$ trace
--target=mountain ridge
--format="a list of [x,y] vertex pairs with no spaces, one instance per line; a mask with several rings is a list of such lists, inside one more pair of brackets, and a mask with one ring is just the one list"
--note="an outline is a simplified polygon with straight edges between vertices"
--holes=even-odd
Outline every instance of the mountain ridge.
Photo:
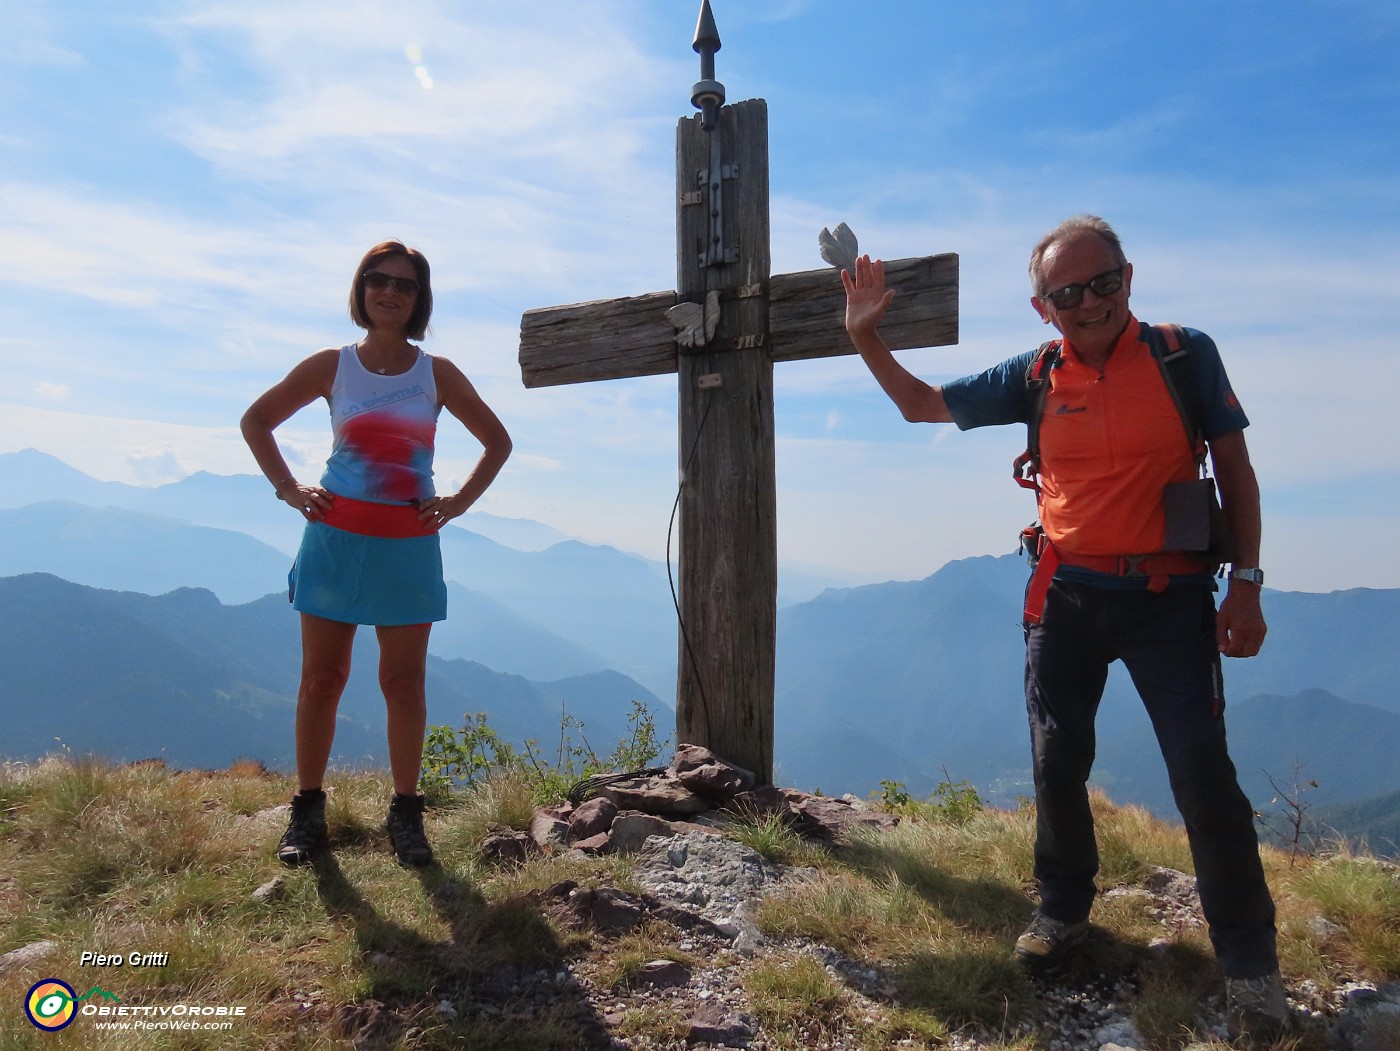
[[[300,653],[296,614],[275,595],[239,606],[226,606],[207,590],[184,588],[159,597],[89,588],[44,573],[0,578],[0,665],[7,669],[0,706],[6,715],[0,752],[12,759],[36,759],[59,747],[121,761],[157,757],[186,767],[221,768],[237,759],[252,758],[282,769],[290,764]],[[428,657],[429,722],[459,726],[464,716],[484,710],[494,728],[509,741],[541,736],[541,727],[558,727],[561,704],[585,724],[591,740],[610,741],[622,737],[632,699],[663,713],[666,707],[651,693],[619,672],[605,671],[540,682],[492,670],[473,661]],[[350,679],[340,705],[335,756],[340,763],[382,763],[387,760],[373,631],[357,632]]]
[[[1030,792],[1022,687],[1023,643],[1019,609],[1028,569],[1017,556],[979,556],[947,564],[923,579],[831,588],[778,612],[776,773],[784,782],[867,796],[884,780],[898,780],[921,796],[945,779],[973,781],[992,800],[1004,803]],[[676,627],[663,567],[613,548],[566,539],[542,551],[524,552],[454,525],[444,532],[445,562],[449,568],[450,617],[433,632],[434,692],[450,700],[450,722],[461,718],[473,690],[501,691],[537,721],[513,720],[525,736],[548,736],[558,724],[557,705],[540,697],[540,685],[615,669],[656,697],[674,697]],[[1347,589],[1323,594],[1263,591],[1270,635],[1259,658],[1226,662],[1227,715],[1244,777],[1260,764],[1277,771],[1286,749],[1254,762],[1248,740],[1257,734],[1276,744],[1301,738],[1294,752],[1323,752],[1334,767],[1347,749],[1333,738],[1344,728],[1357,737],[1356,755],[1390,731],[1386,713],[1400,712],[1400,699],[1390,685],[1400,676],[1400,655],[1389,642],[1400,626],[1400,590]],[[206,630],[198,645],[246,690],[238,702],[255,708],[263,690],[286,699],[295,660],[296,622],[284,599],[286,557],[267,548],[261,568],[236,555],[192,557],[166,583],[203,583],[193,575],[203,561],[230,565],[247,590],[273,593],[230,605],[219,614],[229,625]],[[1159,758],[1127,674],[1113,667],[1100,712],[1099,784],[1122,785],[1170,815]],[[115,562],[120,546],[90,540],[105,525],[131,536],[172,567],[179,549],[141,536],[151,512],[85,510],[70,501],[64,513],[89,519],[88,557]],[[1323,704],[1306,724],[1254,715],[1255,696],[1292,697],[1311,689],[1323,690],[1357,719],[1327,719]],[[0,479],[52,468],[65,485],[82,476],[44,454],[0,454]],[[383,713],[370,679],[358,680],[346,717],[377,726]],[[1386,785],[1331,768],[1318,771],[1330,806],[1331,791],[1380,793]],[[161,608],[187,603],[182,630],[194,633],[215,597],[190,594]],[[535,685],[519,689],[469,670],[471,663]],[[372,638],[364,631],[355,672],[373,668]],[[235,484],[256,483],[258,507],[285,513],[250,475]],[[152,585],[135,570],[116,590],[148,591]],[[185,481],[217,491],[230,479],[203,474]],[[274,680],[256,654],[279,653]],[[54,515],[50,508],[0,511],[4,515]],[[88,479],[90,494],[110,493],[112,484]],[[231,652],[231,641],[247,638],[250,653]],[[1369,765],[1383,772],[1392,765],[1368,758]]]

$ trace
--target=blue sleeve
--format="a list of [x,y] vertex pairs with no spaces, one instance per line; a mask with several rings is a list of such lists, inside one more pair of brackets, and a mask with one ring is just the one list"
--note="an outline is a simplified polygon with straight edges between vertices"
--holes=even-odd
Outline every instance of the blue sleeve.
[[1196,381],[1202,417],[1201,426],[1206,439],[1210,440],[1231,432],[1242,430],[1249,425],[1249,421],[1231,387],[1217,348],[1211,337],[1197,330],[1187,328],[1185,332],[1189,335],[1192,373]]
[[1026,373],[1038,351],[1030,351],[999,364],[981,373],[955,380],[940,387],[952,419],[961,431],[978,427],[1029,422],[1031,400],[1026,385]]

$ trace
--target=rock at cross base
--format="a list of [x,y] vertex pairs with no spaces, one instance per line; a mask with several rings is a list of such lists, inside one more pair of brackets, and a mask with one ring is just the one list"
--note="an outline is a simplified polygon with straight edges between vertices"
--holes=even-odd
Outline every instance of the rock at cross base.
[[601,832],[582,840],[578,840],[573,843],[573,848],[588,855],[607,853],[612,849],[610,832]]
[[582,803],[578,806],[568,820],[570,839],[577,841],[588,839],[610,829],[619,809],[616,803],[603,795]]
[[550,850],[565,845],[569,839],[570,829],[569,818],[574,808],[566,803],[544,807],[536,812],[531,823],[530,834],[535,843],[544,850]]
[[630,854],[641,850],[652,837],[668,838],[675,835],[694,831],[703,834],[719,834],[712,829],[686,822],[672,822],[656,816],[634,811],[623,811],[614,819],[610,833],[612,851],[621,854]]
[[690,970],[682,964],[668,959],[659,959],[643,964],[638,974],[638,982],[643,985],[649,984],[658,988],[664,988],[682,986],[690,981]]
[[646,920],[646,906],[643,899],[615,888],[605,887],[594,889],[572,886],[572,881],[565,881],[547,891],[546,895],[560,901],[570,922],[577,927],[587,926],[607,934],[621,934],[634,929]]
[[698,745],[684,744],[677,749],[671,768],[678,782],[686,788],[711,800],[722,802],[753,787],[756,781],[754,773],[724,761],[708,749]]
[[776,817],[797,834],[828,843],[837,843],[857,827],[887,829],[899,824],[896,816],[859,808],[849,800],[813,795],[792,789],[761,787],[735,796],[728,805],[728,809],[743,816],[762,818]]
[[634,778],[609,785],[601,789],[601,794],[612,800],[619,809],[631,809],[662,816],[688,816],[706,811],[711,807],[706,800],[684,786],[669,772],[660,776]]

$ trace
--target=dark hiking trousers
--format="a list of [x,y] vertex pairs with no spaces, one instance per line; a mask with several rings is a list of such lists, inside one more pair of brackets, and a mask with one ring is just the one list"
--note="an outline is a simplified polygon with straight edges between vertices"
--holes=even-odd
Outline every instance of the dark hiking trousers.
[[1111,661],[1122,659],[1151,719],[1189,840],[1202,904],[1215,952],[1227,977],[1254,978],[1276,971],[1275,909],[1262,872],[1251,804],[1241,790],[1227,749],[1213,597],[1207,586],[1176,584],[1157,594],[1142,590],[1116,590],[1056,580],[1049,591],[1041,624],[1028,627],[1025,685],[1032,743],[1037,809],[1035,869],[1044,914],[1073,923],[1087,919],[1095,893],[1098,856],[1086,785],[1095,755],[1095,717]]

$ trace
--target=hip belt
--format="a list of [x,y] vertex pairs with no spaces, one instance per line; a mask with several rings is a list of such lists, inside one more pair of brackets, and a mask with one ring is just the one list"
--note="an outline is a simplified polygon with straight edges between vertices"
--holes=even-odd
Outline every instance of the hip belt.
[[324,524],[347,532],[381,538],[409,538],[430,535],[434,530],[418,519],[418,508],[413,505],[376,503],[334,494],[330,508],[320,521]]
[[1024,618],[1028,624],[1040,624],[1047,593],[1059,565],[1071,565],[1115,576],[1131,578],[1148,578],[1147,590],[1156,593],[1164,591],[1170,583],[1170,576],[1197,574],[1210,570],[1211,564],[1201,557],[1183,552],[1164,552],[1140,555],[1103,556],[1085,555],[1062,551],[1041,534],[1039,539],[1038,554],[1031,580],[1027,588]]

